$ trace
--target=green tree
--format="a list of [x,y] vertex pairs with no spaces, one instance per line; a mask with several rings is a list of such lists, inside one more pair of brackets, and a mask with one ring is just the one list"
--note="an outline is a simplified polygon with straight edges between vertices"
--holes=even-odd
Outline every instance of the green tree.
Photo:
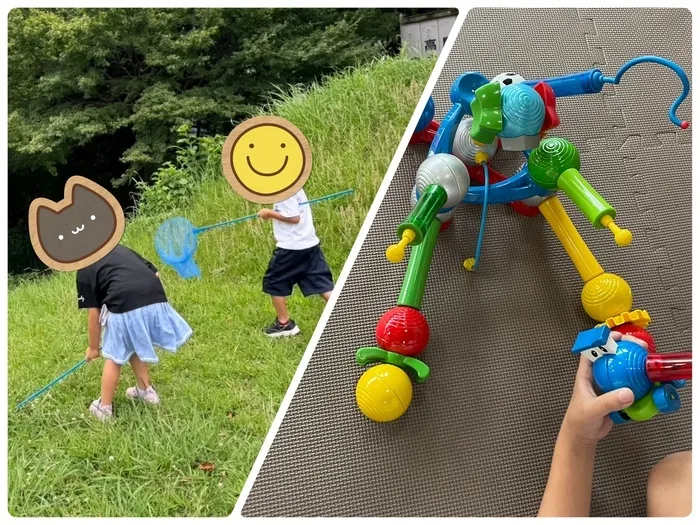
[[37,266],[27,238],[26,215],[30,201],[37,196],[61,199],[64,181],[73,174],[82,174],[111,189],[126,209],[131,205],[133,185],[123,184],[136,175],[145,182],[166,161],[174,161],[178,127],[188,122],[195,135],[227,134],[236,122],[245,118],[277,91],[290,85],[306,84],[325,75],[385,53],[398,52],[399,11],[395,9],[70,9],[14,9],[9,13],[8,30],[9,113],[8,118],[9,187],[13,197],[9,204],[11,272]]
[[322,75],[373,57],[395,42],[398,31],[398,14],[394,10],[300,9],[14,9],[9,16],[9,142],[11,172],[31,169],[56,173],[58,166],[66,164],[76,149],[90,144],[95,138],[128,128],[134,141],[119,157],[131,170],[152,170],[166,159],[176,126],[187,120],[201,133],[225,132],[264,101],[274,87],[308,82]]

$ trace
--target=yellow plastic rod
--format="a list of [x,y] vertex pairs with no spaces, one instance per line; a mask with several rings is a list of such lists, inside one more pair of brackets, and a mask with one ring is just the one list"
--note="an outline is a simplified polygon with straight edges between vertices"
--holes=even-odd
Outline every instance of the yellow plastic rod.
[[555,195],[543,201],[539,206],[541,212],[556,234],[584,282],[587,282],[599,275],[603,274],[604,270],[579,234],[560,201]]
[[627,246],[632,243],[632,233],[627,229],[622,229],[615,223],[610,215],[606,215],[601,218],[601,224],[612,232],[614,236],[615,241],[617,245],[622,247]]
[[386,251],[386,256],[389,261],[393,263],[399,263],[404,257],[405,250],[410,243],[415,239],[416,233],[410,229],[404,229],[401,240],[396,244],[389,246]]

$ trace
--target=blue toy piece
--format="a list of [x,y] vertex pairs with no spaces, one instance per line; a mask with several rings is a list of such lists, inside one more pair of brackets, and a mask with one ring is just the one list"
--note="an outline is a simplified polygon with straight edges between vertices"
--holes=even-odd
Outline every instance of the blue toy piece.
[[474,99],[476,89],[490,82],[486,77],[479,73],[473,72],[468,72],[459,76],[454,82],[450,90],[450,98],[453,103],[453,107],[448,112],[441,123],[429,150],[429,156],[438,153],[452,153],[452,145],[457,128],[463,117],[467,115],[471,115],[471,103]]
[[[582,354],[589,350],[597,348],[607,344],[611,338],[611,332],[607,325],[601,325],[579,333],[574,342],[574,346],[571,349],[571,353],[576,354]],[[616,349],[610,352],[614,354]]]
[[[633,392],[635,401],[633,405],[621,412],[610,415],[613,421],[619,424],[634,419],[648,419],[658,412],[667,413],[679,410],[681,403],[677,388],[684,386],[685,381],[654,382],[650,380],[647,370],[647,360],[649,353],[643,346],[629,340],[613,341],[615,347],[614,352],[610,352],[611,330],[606,324],[579,333],[572,348],[572,353],[584,355],[594,363],[592,371],[594,383],[601,393],[605,393],[622,388],[629,388]],[[649,393],[651,397],[651,404],[649,400]]]
[[420,132],[424,130],[429,126],[432,121],[434,117],[435,110],[434,101],[431,95],[428,100],[419,120],[415,130],[416,133]]
[[[523,137],[530,140],[524,142],[525,147],[516,148],[521,151],[536,148],[540,139],[539,135],[545,118],[545,105],[539,94],[530,86],[521,83],[506,86],[501,92],[501,107],[503,122],[503,129],[497,136],[508,139]],[[514,150],[515,148],[510,147],[506,149]],[[505,149],[505,140],[502,145]]]
[[678,108],[688,95],[690,88],[690,82],[684,70],[674,62],[660,57],[647,55],[635,58],[622,65],[614,77],[606,77],[600,70],[595,69],[573,74],[541,80],[530,80],[523,83],[533,87],[542,81],[548,84],[553,89],[556,96],[561,97],[597,93],[601,91],[606,83],[617,85],[621,80],[624,73],[634,66],[645,63],[653,63],[665,66],[676,73],[682,84],[682,89],[681,93],[668,110],[669,121],[685,130],[688,126],[687,121],[682,121],[675,115]]
[[654,403],[661,413],[666,413],[676,411],[681,407],[680,398],[676,389],[671,383],[666,383],[654,388],[652,392],[652,395]]

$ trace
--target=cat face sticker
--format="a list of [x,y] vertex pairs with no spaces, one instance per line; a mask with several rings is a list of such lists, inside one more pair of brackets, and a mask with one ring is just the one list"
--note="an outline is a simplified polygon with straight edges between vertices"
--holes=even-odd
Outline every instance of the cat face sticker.
[[109,253],[119,242],[124,232],[125,220],[123,211],[118,201],[105,189],[87,178],[74,175],[66,182],[63,201],[55,202],[45,198],[38,198],[31,202],[29,213],[29,226],[32,245],[39,258],[49,267],[61,271],[75,271],[89,266]]

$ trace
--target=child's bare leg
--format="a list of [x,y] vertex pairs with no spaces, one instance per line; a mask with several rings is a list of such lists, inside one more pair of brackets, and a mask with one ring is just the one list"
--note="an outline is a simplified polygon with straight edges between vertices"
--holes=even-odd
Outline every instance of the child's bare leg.
[[333,292],[328,291],[330,292],[325,292],[321,294],[322,297],[327,303],[331,296],[331,293]]
[[136,354],[133,354],[129,361],[132,369],[137,380],[137,385],[140,390],[146,390],[150,385],[150,379],[148,369],[148,365],[140,360]]
[[685,517],[689,515],[692,509],[692,486],[691,482],[692,454],[691,450],[668,455],[652,468],[648,478],[647,491],[647,517]]
[[102,377],[101,392],[101,396],[100,400],[102,405],[106,406],[111,404],[119,381],[121,366],[114,362],[108,359],[105,359]]
[[276,312],[278,321],[283,325],[289,321],[289,314],[287,308],[286,298],[277,296],[271,296],[273,306]]

